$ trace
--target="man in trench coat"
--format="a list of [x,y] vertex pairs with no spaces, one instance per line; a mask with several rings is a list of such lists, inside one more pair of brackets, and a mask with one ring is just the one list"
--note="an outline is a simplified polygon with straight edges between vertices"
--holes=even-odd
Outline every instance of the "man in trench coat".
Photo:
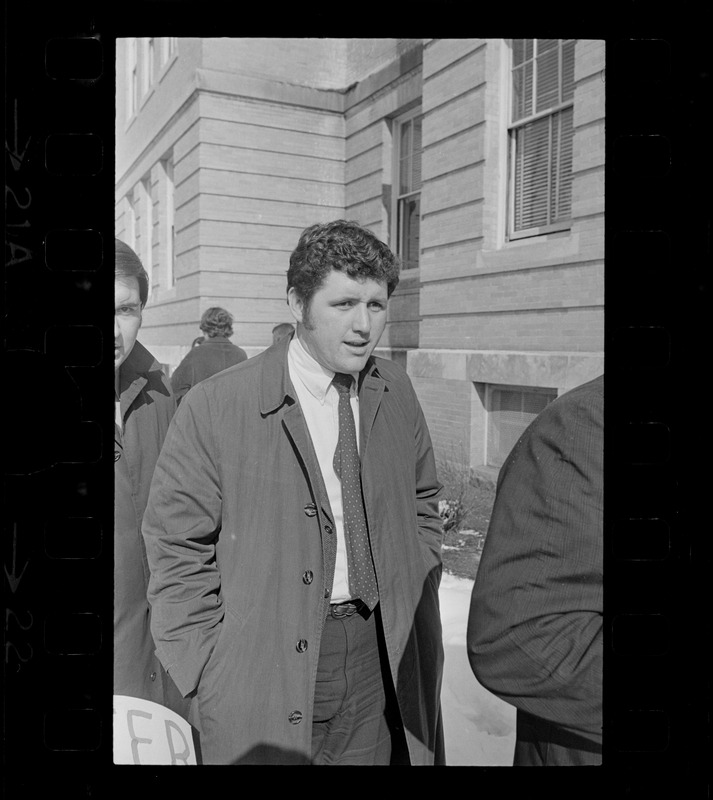
[[[398,281],[398,268],[389,249],[357,224],[338,221],[306,229],[291,260],[287,300],[298,324],[296,335],[284,338],[259,355],[202,382],[187,393],[172,422],[155,473],[143,529],[151,572],[152,628],[159,658],[185,697],[192,699],[190,720],[199,729],[204,763],[259,764],[366,763],[350,754],[343,760],[315,756],[316,698],[324,665],[320,650],[327,631],[375,620],[386,695],[392,692],[395,705],[389,723],[391,734],[406,750],[391,762],[436,765],[444,760],[440,698],[443,659],[438,594],[441,571],[441,523],[438,513],[439,484],[428,429],[410,381],[402,367],[371,354],[384,327],[387,299]],[[378,604],[370,614],[362,602],[335,604],[339,560],[338,519],[329,492],[329,465],[317,456],[323,432],[310,428],[291,367],[295,354],[325,381],[319,403],[327,403],[329,381],[341,369],[359,378],[350,401],[359,406],[358,427],[363,500],[378,591]],[[370,259],[371,266],[335,255],[315,278],[300,272],[305,253],[325,246],[328,260],[332,238],[359,241],[359,259]],[[362,611],[335,622],[333,611],[358,607]],[[356,663],[356,685],[368,666]]]
[[492,516],[472,595],[467,636],[468,653],[472,668],[481,685],[518,708],[514,766],[600,765],[601,761],[602,731],[603,587],[603,417],[604,377],[599,377],[560,396],[542,411],[523,434],[501,469]]
[[134,251],[117,238],[115,245],[115,409],[114,596],[114,694],[140,698],[164,705],[185,717],[189,704],[182,698],[156,658],[150,630],[150,608],[147,598],[149,572],[141,531],[141,524],[155,464],[175,408],[175,401],[159,364],[137,338],[148,293],[148,276]]

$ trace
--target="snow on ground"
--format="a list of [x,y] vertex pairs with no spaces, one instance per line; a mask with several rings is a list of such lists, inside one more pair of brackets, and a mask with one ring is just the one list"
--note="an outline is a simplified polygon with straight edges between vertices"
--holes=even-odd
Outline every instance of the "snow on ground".
[[442,703],[447,765],[462,766],[512,766],[515,738],[515,708],[501,700],[479,685],[471,669],[466,652],[466,630],[473,580],[461,579],[444,572],[439,591],[445,659],[442,693]]

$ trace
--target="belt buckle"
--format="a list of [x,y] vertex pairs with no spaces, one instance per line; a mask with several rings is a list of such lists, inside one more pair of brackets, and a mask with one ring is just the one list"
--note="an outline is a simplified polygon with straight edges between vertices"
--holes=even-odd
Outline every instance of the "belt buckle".
[[330,613],[334,618],[339,619],[351,616],[357,611],[357,606],[352,603],[342,603],[338,604],[330,605]]

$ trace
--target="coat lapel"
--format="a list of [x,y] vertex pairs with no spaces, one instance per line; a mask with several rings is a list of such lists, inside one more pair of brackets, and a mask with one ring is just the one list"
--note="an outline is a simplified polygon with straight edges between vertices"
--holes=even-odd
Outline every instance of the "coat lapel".
[[142,344],[137,341],[123,364],[119,367],[119,388],[120,410],[123,425],[129,409],[148,382],[148,374],[151,369],[160,369],[159,365]]
[[333,524],[334,518],[328,499],[328,495],[315,451],[300,407],[298,403],[294,404],[286,408],[283,414],[283,422],[287,431],[306,467],[308,479],[311,485],[314,497],[321,507],[324,513]]
[[364,464],[370,435],[378,409],[384,393],[386,384],[373,366],[369,373],[364,376],[359,393],[360,401],[360,458]]
[[[336,559],[336,533],[333,532],[335,523],[319,463],[301,408],[296,401],[282,409],[282,421],[287,434],[291,440],[304,466],[308,482],[315,502],[320,508],[320,522],[319,527],[322,538],[322,549],[323,567],[325,579],[324,589],[332,588]],[[332,527],[332,531],[325,529],[325,518]]]
[[332,524],[334,520],[318,461],[294,388],[290,379],[287,358],[288,349],[292,336],[284,338],[264,352],[261,383],[261,415],[280,413],[285,429],[305,467],[307,476],[314,498]]

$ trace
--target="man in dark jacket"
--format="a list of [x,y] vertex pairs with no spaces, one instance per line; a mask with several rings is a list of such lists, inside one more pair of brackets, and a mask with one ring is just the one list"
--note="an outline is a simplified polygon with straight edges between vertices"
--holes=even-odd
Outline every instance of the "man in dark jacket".
[[186,717],[187,706],[154,654],[155,647],[150,631],[150,608],[146,597],[149,574],[141,526],[155,464],[175,408],[175,402],[159,364],[137,338],[148,293],[148,277],[133,249],[117,239],[115,245],[115,469],[114,547],[115,569],[114,606],[114,694],[141,698],[162,704]]
[[482,685],[517,708],[517,730],[514,766],[597,765],[601,763],[602,708],[603,412],[603,375],[555,399],[532,423],[514,447],[500,473],[493,512],[472,595],[467,638],[468,653],[472,669]]
[[242,362],[248,358],[246,352],[229,341],[233,333],[232,324],[234,319],[225,309],[218,307],[211,307],[203,313],[199,327],[205,335],[204,340],[189,351],[171,376],[171,382],[177,405],[192,386],[224,369]]

